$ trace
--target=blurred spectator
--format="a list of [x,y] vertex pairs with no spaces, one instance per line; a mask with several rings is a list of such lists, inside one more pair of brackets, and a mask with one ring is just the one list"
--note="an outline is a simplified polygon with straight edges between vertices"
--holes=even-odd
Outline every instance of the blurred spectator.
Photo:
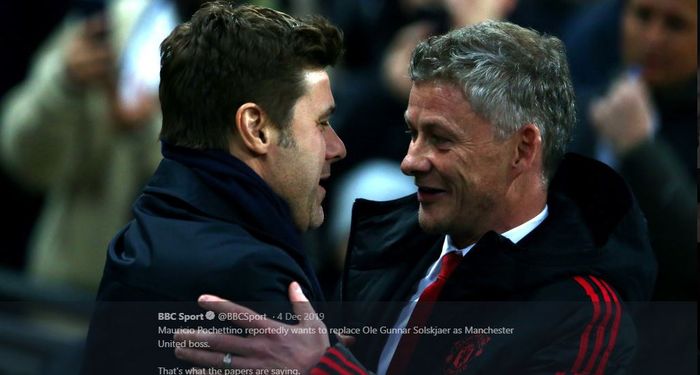
[[696,228],[696,209],[692,201],[697,189],[695,178],[697,138],[690,131],[696,127],[697,5],[696,0],[606,0],[577,19],[566,39],[568,46],[572,75],[578,99],[581,124],[577,130],[573,150],[594,156],[617,168],[630,184],[647,217],[652,243],[660,266],[655,297],[659,299],[697,299],[697,252],[693,241]]
[[182,18],[197,9],[201,0],[116,0],[105,3],[99,0],[82,0],[75,3],[75,9],[41,47],[34,59],[27,79],[7,94],[2,103],[1,151],[5,167],[27,187],[46,193],[45,207],[33,231],[28,262],[28,272],[32,277],[61,282],[90,291],[96,290],[104,263],[106,246],[113,233],[128,221],[130,204],[160,158],[157,137],[160,126],[157,96],[160,42]]
[[[32,54],[50,31],[60,22],[68,8],[70,0],[41,0],[33,2],[0,2],[0,13],[4,16],[0,28],[0,38],[6,51],[12,51],[11,57],[4,58],[0,78],[0,97],[24,78]],[[17,184],[5,171],[0,168],[0,196],[3,197],[1,204],[5,211],[12,213],[12,219],[5,223],[0,234],[3,239],[3,250],[0,254],[0,266],[18,271],[24,269],[26,253],[26,246],[32,226],[41,207],[41,195],[27,191]],[[36,8],[41,8],[42,12],[36,13]],[[31,17],[32,22],[24,22]]]

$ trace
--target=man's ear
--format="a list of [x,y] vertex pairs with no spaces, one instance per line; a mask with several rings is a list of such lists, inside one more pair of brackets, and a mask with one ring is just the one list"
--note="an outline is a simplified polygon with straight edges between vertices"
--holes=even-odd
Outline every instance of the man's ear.
[[540,131],[536,125],[531,123],[523,126],[514,134],[514,143],[515,141],[514,156],[512,162],[512,167],[521,172],[530,168],[541,158],[540,156],[542,152],[542,139]]
[[238,108],[235,119],[237,131],[240,136],[242,143],[249,152],[258,155],[266,154],[271,143],[271,123],[265,112],[256,103],[245,103]]

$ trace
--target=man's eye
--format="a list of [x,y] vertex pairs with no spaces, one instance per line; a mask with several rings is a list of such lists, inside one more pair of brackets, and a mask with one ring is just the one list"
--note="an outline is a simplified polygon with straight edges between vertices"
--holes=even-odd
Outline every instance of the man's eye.
[[675,32],[683,31],[684,30],[688,27],[688,23],[683,19],[677,16],[670,16],[665,19],[665,24],[668,29]]
[[646,7],[639,7],[635,9],[634,8],[634,13],[637,19],[642,22],[645,23],[649,21],[650,21],[652,14],[652,10]]
[[406,129],[404,133],[408,135],[409,135],[412,140],[415,140],[417,136],[417,134],[414,130],[410,129]]
[[430,137],[431,142],[434,144],[438,145],[447,143],[449,141],[445,138],[440,136],[436,136],[434,135]]

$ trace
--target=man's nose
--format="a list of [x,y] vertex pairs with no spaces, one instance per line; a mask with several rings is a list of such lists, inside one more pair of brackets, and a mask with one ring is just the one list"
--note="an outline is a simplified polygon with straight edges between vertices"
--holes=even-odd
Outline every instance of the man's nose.
[[645,26],[645,32],[644,34],[645,40],[651,48],[658,46],[666,42],[668,34],[668,30],[664,24],[664,20],[660,17],[656,17],[648,22]]
[[407,153],[403,159],[401,163],[401,170],[404,174],[409,175],[414,175],[428,172],[430,168],[430,163],[424,154],[426,152],[413,140],[409,145]]
[[326,160],[331,160],[331,162],[339,161],[346,157],[347,153],[345,146],[343,142],[332,127],[329,127],[326,132]]

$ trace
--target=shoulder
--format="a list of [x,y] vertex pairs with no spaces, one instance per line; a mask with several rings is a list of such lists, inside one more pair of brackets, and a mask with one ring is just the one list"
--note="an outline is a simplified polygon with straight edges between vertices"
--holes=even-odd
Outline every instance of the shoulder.
[[294,258],[287,250],[251,238],[245,243],[237,242],[226,254],[222,254],[217,266],[205,265],[202,269],[209,268],[210,272],[203,274],[200,285],[202,292],[211,293],[216,293],[225,298],[234,298],[240,301],[288,301],[287,287],[293,281],[299,282],[309,298],[313,300],[321,297],[310,294],[311,284],[302,267],[301,260]]
[[394,200],[381,202],[357,199],[353,207],[351,228],[346,265],[354,269],[373,269],[382,267],[386,262],[393,264],[396,259],[401,259],[409,263],[423,255],[441,236],[426,233],[420,228],[418,220],[418,202],[415,194]]
[[617,369],[624,368],[631,360],[634,354],[637,338],[636,330],[629,311],[613,286],[603,278],[593,275],[576,275],[540,288],[533,296],[534,301],[561,301],[553,303],[536,302],[532,309],[542,312],[541,319],[550,321],[546,325],[550,335],[549,342],[554,343],[540,349],[533,357],[535,361],[556,358],[560,371],[566,368],[573,373],[609,370],[614,373]]
[[[202,293],[216,294],[221,297],[241,301],[287,300],[287,285],[292,281],[297,281],[303,286],[311,285],[300,263],[305,259],[297,259],[291,252],[255,237],[238,225],[215,220],[207,221],[195,221],[183,220],[175,225],[171,222],[163,225],[168,231],[153,229],[158,224],[143,225],[134,221],[110,243],[105,277],[124,284],[144,289],[179,300],[193,300]],[[155,235],[158,241],[152,241]]]
[[552,317],[558,315],[562,321],[566,321],[566,326],[573,330],[577,331],[583,328],[605,330],[611,332],[618,332],[621,328],[621,322],[628,312],[623,300],[613,286],[603,278],[592,275],[575,275],[542,286],[532,293],[529,299],[534,304],[550,304],[558,307],[551,312]]
[[532,296],[532,300],[567,301],[591,302],[596,301],[620,301],[620,296],[612,285],[603,278],[598,276],[592,275],[582,274],[580,275],[575,275],[544,284],[535,291]]

